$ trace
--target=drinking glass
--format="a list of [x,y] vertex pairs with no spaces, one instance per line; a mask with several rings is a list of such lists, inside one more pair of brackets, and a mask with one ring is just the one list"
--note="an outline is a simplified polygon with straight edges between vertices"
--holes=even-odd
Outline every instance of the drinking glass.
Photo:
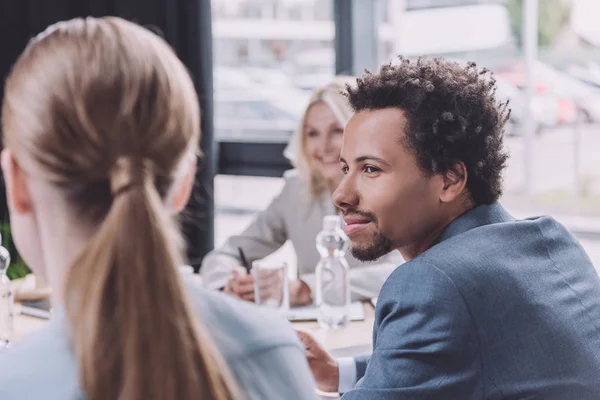
[[289,307],[288,274],[288,265],[284,262],[273,262],[260,260],[252,263],[252,268],[251,272],[254,279],[255,303],[261,306],[268,307],[274,309],[283,316],[287,314]]

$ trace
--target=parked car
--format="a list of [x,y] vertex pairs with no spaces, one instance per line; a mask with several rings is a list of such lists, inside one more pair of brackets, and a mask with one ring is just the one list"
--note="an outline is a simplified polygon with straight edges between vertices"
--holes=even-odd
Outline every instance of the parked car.
[[[496,96],[499,101],[509,101],[509,107],[511,110],[511,115],[507,129],[507,135],[520,135],[523,133],[525,116],[525,99],[523,91],[512,85],[500,77],[496,77],[497,89]],[[532,98],[531,109],[534,125],[534,132],[539,135],[544,129],[554,127],[558,125],[559,105],[555,98],[537,94]]]
[[581,111],[586,122],[600,122],[600,89],[584,82],[545,64],[540,63],[536,63],[535,73],[548,82],[552,91],[561,95],[569,97],[573,99],[576,105]]
[[[588,92],[587,87],[574,79],[558,71],[547,65],[536,61],[533,65],[534,85],[534,98],[543,98],[548,104],[544,107],[547,112],[550,108],[554,108],[557,116],[557,125],[570,124],[576,123],[578,119],[578,108],[588,115],[595,116],[598,110],[597,100],[599,99],[594,93]],[[526,86],[525,69],[523,64],[519,63],[506,70],[496,72],[496,76],[505,80],[521,90]],[[551,107],[549,103],[556,103],[556,106]]]
[[574,63],[567,65],[562,65],[564,66],[560,69],[567,74],[595,88],[600,89],[600,65],[596,62],[589,62],[585,64],[578,64]]

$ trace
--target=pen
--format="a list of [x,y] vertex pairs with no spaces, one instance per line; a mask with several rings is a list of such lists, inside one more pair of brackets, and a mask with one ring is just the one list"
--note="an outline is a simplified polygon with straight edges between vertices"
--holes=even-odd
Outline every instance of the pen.
[[251,267],[251,266],[248,262],[243,251],[241,247],[238,247],[239,256],[242,264],[246,269],[248,273],[250,273]]

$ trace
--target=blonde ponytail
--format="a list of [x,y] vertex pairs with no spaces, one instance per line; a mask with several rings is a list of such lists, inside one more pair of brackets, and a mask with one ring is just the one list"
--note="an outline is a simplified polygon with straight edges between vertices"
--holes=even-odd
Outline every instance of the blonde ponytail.
[[79,366],[81,385],[88,400],[159,400],[213,399],[226,400],[237,398],[237,389],[229,371],[210,337],[190,309],[177,270],[183,259],[178,230],[165,204],[182,161],[198,141],[200,121],[197,95],[186,69],[164,41],[146,29],[117,18],[86,18],[56,24],[33,40],[15,65],[7,80],[2,115],[6,143],[25,170],[62,190],[81,222],[96,229],[68,270],[64,296],[66,313],[70,325],[71,341]]
[[173,221],[165,215],[164,205],[155,187],[150,160],[119,159],[110,183],[114,198],[104,222],[73,264],[66,287],[67,291],[68,316],[74,331],[72,341],[80,366],[82,381],[89,400],[112,399],[190,399],[194,398],[227,399],[235,398],[230,376],[222,372],[225,368],[209,336],[195,323],[183,294],[176,267],[181,264],[180,251],[174,244],[174,238],[179,237]]

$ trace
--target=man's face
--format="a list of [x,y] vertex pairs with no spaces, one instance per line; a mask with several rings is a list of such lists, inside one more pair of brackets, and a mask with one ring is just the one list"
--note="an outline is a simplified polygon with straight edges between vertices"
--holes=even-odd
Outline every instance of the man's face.
[[442,177],[437,175],[427,177],[418,167],[415,156],[403,144],[404,134],[407,124],[403,111],[397,107],[378,110],[360,111],[353,116],[345,127],[341,161],[344,177],[333,195],[333,199],[337,207],[341,209],[346,223],[345,231],[351,240],[351,252],[358,259],[364,261],[372,261],[386,254],[396,248],[404,254],[402,249],[417,246],[430,235],[439,219],[441,204],[438,196],[444,185]]

